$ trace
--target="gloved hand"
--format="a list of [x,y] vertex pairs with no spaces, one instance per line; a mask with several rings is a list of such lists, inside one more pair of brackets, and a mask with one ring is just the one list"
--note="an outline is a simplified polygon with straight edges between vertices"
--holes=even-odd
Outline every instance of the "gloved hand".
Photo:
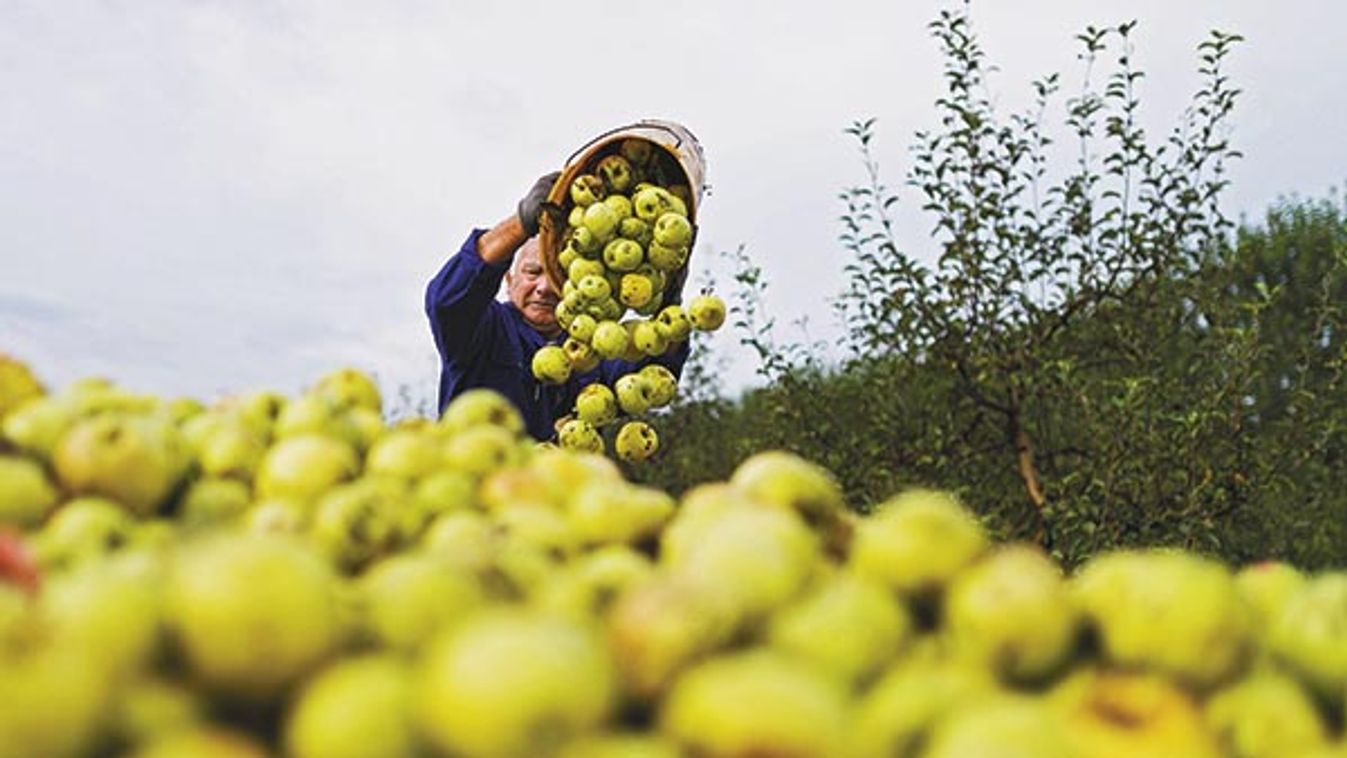
[[539,217],[544,210],[560,212],[545,201],[560,174],[558,171],[544,175],[537,180],[529,191],[519,202],[517,206],[517,214],[527,235],[531,237],[537,234],[539,230]]

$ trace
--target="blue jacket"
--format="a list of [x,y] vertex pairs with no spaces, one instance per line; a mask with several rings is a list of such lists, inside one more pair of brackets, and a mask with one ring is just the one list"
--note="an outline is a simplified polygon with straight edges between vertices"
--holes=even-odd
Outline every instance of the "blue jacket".
[[[598,380],[610,386],[621,376],[649,363],[660,363],[678,375],[690,352],[686,341],[661,356],[634,363],[618,360],[603,361],[597,369],[571,377],[563,386],[540,383],[532,374],[531,363],[535,351],[550,342],[531,326],[513,304],[495,300],[510,262],[491,265],[482,260],[477,251],[477,239],[485,230],[476,228],[426,287],[426,309],[441,362],[438,402],[440,414],[454,397],[470,388],[484,387],[498,391],[514,403],[524,417],[529,434],[540,441],[554,438],[556,420],[572,412],[579,389]],[[671,292],[666,302],[678,302],[680,293]]]

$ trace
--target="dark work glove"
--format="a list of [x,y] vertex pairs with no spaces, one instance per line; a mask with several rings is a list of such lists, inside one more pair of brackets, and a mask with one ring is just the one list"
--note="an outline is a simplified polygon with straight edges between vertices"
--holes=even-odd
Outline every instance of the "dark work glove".
[[556,181],[560,177],[560,172],[553,172],[540,177],[529,191],[519,202],[517,206],[517,214],[527,235],[531,237],[537,234],[539,230],[539,217],[543,211],[552,209],[546,201],[547,197]]

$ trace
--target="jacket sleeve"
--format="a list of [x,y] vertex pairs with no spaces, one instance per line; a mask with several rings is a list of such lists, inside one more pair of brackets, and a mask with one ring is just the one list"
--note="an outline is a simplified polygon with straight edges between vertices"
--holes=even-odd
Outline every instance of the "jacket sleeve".
[[452,255],[427,286],[425,305],[435,342],[442,359],[463,363],[481,350],[487,338],[485,326],[491,305],[499,291],[508,263],[493,265],[483,261],[477,251],[477,242],[484,229],[474,229],[457,253]]

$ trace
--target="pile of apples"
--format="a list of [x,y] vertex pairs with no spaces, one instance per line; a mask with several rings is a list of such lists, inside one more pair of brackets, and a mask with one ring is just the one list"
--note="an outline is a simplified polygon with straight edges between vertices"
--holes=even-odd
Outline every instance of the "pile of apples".
[[763,451],[743,461],[728,480],[695,486],[680,497],[626,481],[609,457],[530,442],[515,408],[485,389],[461,395],[439,418],[383,422],[377,386],[359,371],[334,371],[294,398],[263,391],[210,404],[134,394],[105,381],[87,379],[48,395],[21,362],[0,361],[0,756],[394,758],[407,756],[605,758],[891,757],[940,758],[1343,758],[1347,663],[1347,572],[1308,575],[1279,562],[1233,569],[1195,553],[1141,549],[1100,555],[1069,575],[1035,545],[996,543],[950,492],[907,490],[857,516],[828,471],[785,451]]
[[695,230],[689,216],[690,191],[673,156],[645,139],[627,138],[592,157],[592,170],[577,175],[566,188],[564,245],[557,254],[557,265],[564,274],[556,316],[567,337],[561,344],[542,347],[532,359],[532,371],[540,381],[562,385],[573,375],[594,370],[604,358],[647,364],[619,378],[611,387],[599,381],[584,387],[570,416],[558,428],[558,442],[567,449],[601,453],[606,449],[601,429],[621,419],[627,419],[614,436],[614,451],[620,459],[633,463],[646,460],[658,450],[659,438],[653,427],[639,417],[674,400],[678,380],[666,366],[650,362],[688,339],[692,330],[715,331],[727,316],[724,302],[706,291],[693,298],[686,309],[677,304],[665,304],[665,291],[671,281],[684,276]]

